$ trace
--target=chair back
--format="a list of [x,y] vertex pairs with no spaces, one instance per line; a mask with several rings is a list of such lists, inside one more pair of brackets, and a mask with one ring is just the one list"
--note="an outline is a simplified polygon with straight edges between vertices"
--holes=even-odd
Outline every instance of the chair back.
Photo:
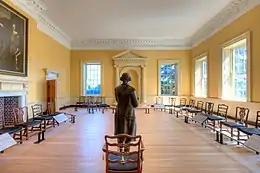
[[14,108],[13,111],[14,115],[14,119],[15,125],[17,125],[21,124],[28,123],[29,119],[28,111],[28,107],[25,106],[25,107]]
[[185,98],[181,98],[180,101],[180,105],[182,106],[186,106],[187,99]]
[[203,106],[204,102],[202,101],[197,101],[197,105],[196,108],[201,111],[203,110]]
[[39,116],[43,116],[43,114],[42,105],[40,104],[35,104],[31,106],[32,110],[33,119],[34,118],[35,118]]
[[[141,149],[142,145],[142,139],[140,135],[135,136],[131,136],[127,134],[118,134],[120,135],[110,136],[106,135],[105,138],[105,147],[104,147],[106,155],[105,160],[106,158],[106,169],[108,173],[109,171],[108,164],[113,163],[119,164],[136,163],[137,165],[137,172],[141,172],[141,161],[142,153]],[[110,154],[117,156],[114,160],[110,159],[109,156]],[[132,142],[125,142],[123,141],[128,141],[128,140]]]
[[80,96],[79,99],[80,104],[81,103],[85,103],[85,96]]
[[244,107],[236,107],[236,109],[235,122],[241,123],[242,124],[246,126],[247,128],[248,124],[248,119],[249,113],[249,109]]
[[188,108],[189,107],[195,107],[195,100],[194,99],[190,99],[189,102]]
[[257,111],[256,122],[255,127],[258,128],[259,128],[260,124],[260,111]]
[[173,97],[169,97],[169,102],[170,106],[175,106],[176,100],[177,99]]
[[205,114],[212,115],[213,114],[214,104],[213,102],[206,102],[205,107]]
[[217,115],[221,117],[225,118],[225,120],[227,120],[227,116],[228,110],[229,107],[227,105],[223,104],[219,104],[218,106]]

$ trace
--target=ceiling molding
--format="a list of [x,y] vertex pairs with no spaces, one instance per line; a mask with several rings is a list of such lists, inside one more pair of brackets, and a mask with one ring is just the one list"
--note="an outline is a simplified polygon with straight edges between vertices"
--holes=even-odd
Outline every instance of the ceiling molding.
[[71,49],[71,39],[56,25],[42,13],[48,9],[46,5],[40,0],[11,0],[12,2],[22,10],[27,13],[33,18],[37,21],[37,25],[38,29],[51,37],[58,42],[64,46],[69,49]]
[[48,9],[44,3],[40,0],[11,0],[14,4],[27,13],[37,21],[37,26],[40,30],[48,35],[69,49],[78,50],[124,50],[128,49],[145,50],[182,50],[189,49],[196,46],[200,43],[204,41],[209,38],[224,27],[234,21],[239,17],[247,12],[256,6],[260,4],[260,0],[234,0],[226,7],[221,11],[213,18],[204,25],[190,38],[186,39],[91,39],[80,41],[72,41],[62,30],[42,13]]
[[199,29],[191,38],[191,46],[194,47],[209,38],[222,29],[226,26],[231,23],[250,10],[256,6],[260,4],[260,0],[233,0],[231,3],[222,10],[214,17]]
[[178,50],[189,49],[190,41],[191,40],[183,39],[89,39],[89,40],[73,42],[72,45],[72,49],[75,50],[84,50],[82,49],[91,50],[102,50],[106,49],[119,50],[133,49],[140,50]]

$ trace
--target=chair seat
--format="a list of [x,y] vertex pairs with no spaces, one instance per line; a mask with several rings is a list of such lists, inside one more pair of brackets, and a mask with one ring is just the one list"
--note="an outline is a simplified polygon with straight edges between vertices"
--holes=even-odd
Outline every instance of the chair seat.
[[[133,163],[127,163],[123,164],[117,163],[113,163],[109,162],[108,165],[108,169],[112,171],[118,171],[122,172],[127,171],[133,171],[138,169],[138,167],[137,162]],[[108,156],[109,160],[121,160],[121,156],[112,154],[109,154]],[[138,155],[136,154],[132,154],[134,155],[126,156],[125,155],[124,160],[132,159],[133,160],[137,160]],[[141,162],[142,164],[142,161]]]
[[227,122],[225,121],[221,123],[223,124],[223,125],[234,128],[235,127],[245,127],[243,126],[245,125],[234,122]]
[[260,129],[256,128],[241,127],[237,128],[244,133],[248,135],[251,135],[255,134],[256,135],[260,135]]
[[186,106],[184,105],[177,105],[173,107],[177,108],[182,108]]
[[218,116],[210,115],[209,115],[203,114],[209,119],[207,120],[216,121],[224,120],[224,118]]
[[20,126],[17,126],[13,127],[7,127],[0,129],[0,134],[8,133],[9,134],[13,134],[20,131],[21,129],[22,131],[22,127]]
[[53,116],[49,116],[45,115],[46,116],[39,116],[34,118],[34,120],[49,120],[53,119]]
[[193,113],[198,113],[203,111],[196,109],[192,108],[188,110],[188,112]]

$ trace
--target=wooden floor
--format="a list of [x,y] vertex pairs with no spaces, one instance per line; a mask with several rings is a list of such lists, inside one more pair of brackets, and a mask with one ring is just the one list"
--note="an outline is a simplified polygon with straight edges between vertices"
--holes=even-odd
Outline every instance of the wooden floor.
[[[148,115],[144,115],[143,111],[137,111],[138,133],[142,135],[146,148],[144,159],[144,173],[218,173],[221,171],[223,173],[260,173],[260,165],[257,161],[254,153],[242,147],[230,146],[222,146],[214,142],[214,135],[208,130],[198,126],[185,124],[183,120],[162,112],[152,112]],[[102,159],[102,148],[105,134],[113,134],[113,116],[110,110],[103,114],[99,113],[95,114],[88,114],[84,109],[77,112],[76,124],[66,123],[46,133],[46,141],[40,144],[32,144],[37,138],[32,138],[23,144],[12,147],[3,154],[0,155],[0,173],[104,173],[104,162]]]

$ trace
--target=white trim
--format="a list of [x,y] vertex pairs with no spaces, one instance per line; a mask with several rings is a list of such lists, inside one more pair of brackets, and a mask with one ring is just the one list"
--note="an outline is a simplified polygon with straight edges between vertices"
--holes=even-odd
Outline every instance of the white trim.
[[[236,37],[235,37],[228,41],[224,43],[220,46],[221,50],[221,56],[220,71],[221,77],[220,75],[219,86],[221,86],[219,89],[219,98],[226,100],[250,102],[251,100],[251,33],[252,32],[248,31],[240,35]],[[244,39],[246,39],[247,55],[247,97],[245,101],[245,99],[233,98],[227,98],[223,97],[222,86],[223,88],[222,78],[223,74],[222,73],[223,63],[222,65],[224,54],[224,49]]]
[[39,29],[63,45],[69,49],[78,50],[123,50],[127,49],[146,50],[186,50],[191,49],[212,36],[217,32],[256,6],[260,4],[260,0],[234,0],[221,11],[214,17],[199,29],[193,36],[189,38],[177,39],[172,38],[172,39],[122,39],[92,39],[80,41],[76,40],[72,42],[70,38],[55,24],[42,13],[48,9],[42,0],[11,0],[14,4],[27,13],[37,21],[37,25]]
[[[102,96],[103,94],[103,90],[104,90],[102,86],[104,85],[102,85],[103,83],[103,66],[101,62],[95,61],[81,61],[81,96]],[[100,78],[101,76],[100,92],[100,94],[94,95],[86,95],[84,91],[85,91],[85,84],[84,80],[86,77],[84,71],[84,66],[88,64],[93,64],[100,65],[101,69]]]
[[230,24],[243,15],[255,7],[260,4],[260,0],[232,0],[232,2],[230,3],[221,11],[214,17],[200,28],[191,38],[191,47],[195,47],[204,41],[210,38],[211,37],[226,26]]
[[[194,93],[193,93],[195,97],[203,98],[207,98],[208,96],[208,89],[209,91],[208,82],[208,73],[209,75],[208,68],[209,67],[208,60],[208,53],[206,52],[203,53],[193,59],[194,61],[193,65],[194,69],[193,73],[194,81],[193,80],[194,84],[193,82],[194,89]],[[207,84],[206,88],[207,88],[206,96],[198,95],[196,95],[196,74],[195,76],[196,72],[196,62],[200,63],[201,65],[201,61],[204,61],[202,60],[206,60],[207,66]]]
[[[158,89],[157,94],[158,92],[158,96],[178,96],[179,92],[180,84],[179,66],[180,65],[179,60],[158,60],[158,84],[157,82]],[[175,93],[177,94],[174,95],[161,95],[161,82],[160,67],[162,65],[168,65],[170,64],[177,64],[177,76],[176,74],[177,82],[176,89]]]
[[71,39],[55,24],[48,18],[43,13],[43,12],[48,10],[47,6],[46,6],[42,0],[11,0],[11,2],[29,15],[34,19],[36,20],[38,29],[44,33],[48,35],[55,40],[64,46],[69,49],[71,49]]

